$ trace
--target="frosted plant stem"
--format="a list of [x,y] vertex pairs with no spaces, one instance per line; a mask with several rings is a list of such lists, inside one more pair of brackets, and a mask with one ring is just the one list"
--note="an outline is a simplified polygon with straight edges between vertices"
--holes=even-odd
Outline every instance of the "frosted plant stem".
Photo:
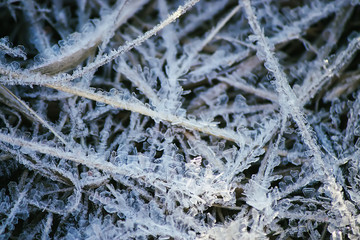
[[127,100],[120,99],[119,97],[108,96],[104,94],[96,92],[96,93],[90,90],[74,86],[56,85],[46,85],[46,86],[62,91],[87,98],[92,100],[110,105],[114,107],[119,108],[130,111],[135,112],[151,117],[156,120],[158,119],[169,122],[174,125],[178,125],[186,128],[187,129],[193,130],[201,132],[208,134],[237,143],[242,146],[246,142],[243,136],[235,132],[230,130],[222,129],[200,122],[194,120],[190,120],[185,118],[174,115],[170,113],[153,110],[149,108],[137,100],[135,99],[131,101]]
[[109,42],[111,37],[113,36],[115,31],[116,31],[118,26],[122,24],[120,24],[118,22],[122,12],[123,14],[124,7],[127,3],[128,5],[129,0],[125,0],[123,1],[117,1],[116,5],[118,5],[115,10],[116,14],[113,21],[114,22],[114,26],[113,27],[109,27],[105,33],[104,36],[106,36],[106,37],[101,44],[98,56],[101,56],[104,52],[106,46]]
[[7,216],[7,217],[6,221],[4,221],[2,226],[0,226],[0,236],[3,234],[7,226],[12,223],[16,215],[20,210],[20,206],[27,194],[31,186],[35,175],[33,175],[28,181],[27,185],[25,185],[24,189],[20,192],[13,207],[12,207],[10,212]]
[[[116,4],[117,6],[111,13],[103,17],[97,25],[94,31],[84,32],[81,33],[81,39],[78,39],[75,43],[65,47],[62,47],[61,51],[61,55],[52,58],[48,61],[36,65],[31,68],[32,71],[39,72],[46,74],[52,75],[69,70],[78,65],[95,51],[98,46],[100,47],[99,56],[101,56],[103,50],[103,46],[107,44],[108,40],[112,37],[114,32],[149,0],[132,0],[130,4],[127,5],[126,11],[122,11],[122,6],[126,4],[123,0],[121,4]],[[72,34],[67,38],[72,38]],[[44,50],[39,52],[43,54]],[[74,33],[75,36],[77,33]]]
[[80,77],[89,72],[94,71],[100,67],[112,61],[122,54],[130,50],[139,45],[154,35],[168,25],[173,22],[181,16],[193,6],[201,0],[189,0],[183,5],[178,7],[178,9],[174,12],[166,19],[162,22],[157,25],[134,40],[130,42],[127,42],[116,50],[111,51],[108,55],[98,59],[94,61],[94,62],[79,70],[74,72],[72,75],[67,76],[62,79],[65,81],[70,81]]
[[346,93],[347,95],[350,91],[354,91],[359,84],[360,78],[360,71],[356,71],[350,74],[344,74],[341,78],[337,86],[336,86],[328,92],[326,94],[324,97],[325,102],[329,102],[339,98],[342,94]]
[[7,38],[1,38],[0,41],[0,51],[12,57],[20,57],[24,59],[22,60],[26,60],[27,59],[25,51],[20,47],[11,47],[10,43],[9,43]]
[[128,80],[129,79],[135,86],[137,86],[141,92],[143,92],[146,97],[151,101],[154,106],[158,106],[160,104],[160,100],[156,93],[147,82],[143,80],[139,73],[135,70],[130,68],[130,66],[128,66],[126,62],[121,59],[120,58],[119,63],[117,68],[117,72],[124,74]]
[[[7,88],[4,86],[0,84],[0,88],[2,89],[13,98],[24,108],[30,113],[25,112],[24,114],[29,114],[33,117],[52,132],[60,141],[66,145],[68,144],[60,134],[48,123],[24,102],[15,95]],[[11,100],[9,99],[8,99],[9,101]]]
[[225,18],[220,21],[217,25],[210,33],[201,43],[201,44],[197,50],[197,52],[201,51],[218,33],[233,16],[240,10],[241,7],[242,6],[238,5],[232,9],[225,17]]
[[305,91],[302,91],[302,93],[299,97],[299,99],[301,106],[305,105],[309,100],[315,96],[315,95],[321,88],[325,84],[335,76],[343,69],[351,63],[351,61],[360,47],[360,35],[351,41],[346,49],[339,53],[333,64],[332,63],[329,67],[325,67],[325,72],[319,77],[315,77],[311,83],[303,87],[306,87]]
[[206,38],[205,38],[193,49],[192,50],[187,59],[182,65],[181,70],[177,71],[181,73],[183,72],[187,72],[197,56],[198,56],[200,51],[211,41],[226,24],[240,9],[241,7],[242,6],[238,5],[232,9],[216,26],[213,30],[212,29]]
[[0,134],[0,141],[6,143],[13,145],[22,147],[41,153],[46,154],[51,156],[68,160],[74,162],[78,164],[82,164],[90,168],[95,168],[106,172],[128,176],[129,176],[129,171],[113,164],[112,163],[98,160],[95,160],[93,156],[87,156],[83,153],[77,153],[67,152],[61,149],[49,146],[41,143],[28,141],[20,138],[14,137],[4,134]]
[[[332,198],[333,208],[338,208],[343,214],[347,216],[347,219],[351,219],[351,214],[348,209],[341,194],[341,186],[338,185],[335,178],[329,171],[329,167],[324,162],[321,156],[321,152],[313,137],[309,126],[305,122],[305,118],[300,109],[301,106],[298,99],[289,84],[285,74],[282,70],[277,58],[275,56],[259,24],[253,11],[249,0],[244,0],[245,11],[246,11],[251,28],[258,38],[258,42],[257,44],[259,47],[258,51],[261,51],[265,58],[265,63],[269,64],[268,68],[274,75],[276,88],[279,93],[280,105],[284,114],[290,114],[298,126],[301,132],[301,135],[305,143],[311,149],[315,161],[314,165],[315,170],[325,174],[325,186],[329,189]],[[354,51],[354,45],[357,46],[359,37],[349,45],[351,45],[350,50]],[[345,55],[341,54],[339,58]],[[350,224],[354,224],[352,221]]]
[[278,98],[275,94],[270,91],[265,90],[257,88],[254,87],[249,84],[245,84],[238,81],[232,80],[227,77],[223,77],[219,76],[218,79],[229,84],[230,85],[247,92],[255,95],[264,99],[270,100],[271,101],[275,103],[278,103]]
[[267,154],[264,159],[261,166],[260,166],[258,174],[259,180],[261,180],[262,185],[267,188],[266,184],[270,182],[268,179],[276,166],[274,163],[274,159],[278,154],[277,150],[279,147],[280,141],[284,133],[286,126],[287,116],[283,115],[281,118],[280,123],[281,126],[275,144],[270,144]]
[[116,50],[111,51],[109,54],[97,59],[83,68],[79,70],[74,71],[72,75],[61,73],[57,74],[52,77],[42,74],[38,73],[29,79],[28,80],[29,76],[27,72],[22,73],[22,71],[14,71],[10,69],[4,68],[0,65],[0,74],[7,77],[0,79],[3,84],[31,84],[42,85],[50,83],[54,83],[67,82],[83,76],[87,73],[92,72],[96,70],[100,67],[112,61],[122,54],[130,50],[139,45],[157,33],[161,30],[168,25],[173,22],[181,16],[200,0],[188,0],[185,4],[181,6],[166,19],[142,35],[132,41],[127,42]]
[[54,214],[50,213],[47,216],[46,221],[44,225],[44,229],[42,231],[41,239],[44,240],[49,239],[49,234],[51,230],[52,222],[53,224],[53,215]]
[[[81,164],[90,168],[94,168],[111,174],[119,174],[123,176],[135,178],[139,178],[143,179],[148,183],[154,183],[154,176],[150,173],[146,174],[143,169],[140,169],[133,166],[129,168],[125,166],[117,166],[109,162],[101,160],[98,160],[97,156],[92,155],[88,156],[81,152],[66,152],[61,149],[56,148],[48,146],[44,144],[36,142],[32,142],[15,137],[13,137],[0,133],[0,141],[13,145],[32,150],[40,153],[49,155],[53,157],[60,158],[71,161],[78,164]],[[191,196],[199,201],[205,201],[199,196],[195,195],[195,197],[191,191],[189,191],[188,186],[184,183],[179,182],[177,185],[180,191],[189,196]],[[171,182],[167,182],[161,179],[156,180],[162,183],[170,188],[175,183]],[[41,208],[47,206],[41,206],[35,202],[29,202]],[[50,211],[58,214],[56,210]],[[46,208],[47,211],[51,209],[50,208]]]
[[258,22],[251,6],[250,0],[243,0],[244,4],[245,11],[247,15],[249,23],[253,31],[258,39],[258,50],[263,54],[265,59],[265,63],[268,67],[268,70],[274,74],[275,80],[274,84],[279,94],[279,102],[282,108],[283,114],[290,114],[298,126],[301,132],[302,137],[307,146],[309,147],[313,154],[317,164],[322,165],[321,152],[319,148],[316,144],[311,133],[310,127],[306,125],[304,116],[300,109],[300,105],[298,104],[298,100],[295,94],[289,84],[287,78],[280,65],[277,58],[275,56],[273,51]]

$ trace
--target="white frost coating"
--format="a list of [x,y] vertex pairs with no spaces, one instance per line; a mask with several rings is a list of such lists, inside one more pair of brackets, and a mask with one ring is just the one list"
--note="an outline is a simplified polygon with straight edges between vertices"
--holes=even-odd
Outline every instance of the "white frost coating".
[[[6,38],[0,39],[0,232],[2,239],[280,239],[360,238],[360,182],[359,178],[360,140],[360,95],[357,65],[360,38],[356,31],[359,27],[358,4],[350,0],[277,1],[163,0],[29,1],[2,2],[2,19],[16,23],[13,29],[5,27],[0,30]],[[33,57],[37,51],[42,54],[35,57],[36,65],[24,58],[24,52]],[[26,48],[12,47],[11,42],[15,45],[22,44]]]

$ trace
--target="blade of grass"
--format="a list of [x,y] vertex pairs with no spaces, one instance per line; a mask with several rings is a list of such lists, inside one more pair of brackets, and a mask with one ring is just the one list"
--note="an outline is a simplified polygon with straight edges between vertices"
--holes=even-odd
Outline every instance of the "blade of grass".
[[23,101],[19,98],[7,88],[1,84],[0,85],[0,90],[1,92],[7,100],[8,101],[13,101],[12,103],[17,106],[18,106],[18,110],[19,110],[26,116],[32,120],[36,120],[52,132],[60,141],[66,145],[69,144],[65,140],[61,135],[61,134],[56,131],[49,123],[40,116],[31,108]]

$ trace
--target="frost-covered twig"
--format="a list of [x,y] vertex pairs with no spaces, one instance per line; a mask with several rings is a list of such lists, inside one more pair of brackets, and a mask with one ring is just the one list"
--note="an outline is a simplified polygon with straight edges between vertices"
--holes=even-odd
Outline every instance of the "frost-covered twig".
[[305,91],[302,91],[299,97],[299,100],[302,105],[306,104],[319,90],[325,84],[329,81],[346,67],[351,61],[354,57],[356,52],[360,49],[360,37],[356,36],[355,38],[351,40],[351,41],[346,49],[338,53],[337,57],[331,65],[327,66],[325,62],[323,71],[320,76],[315,77],[306,87]]
[[12,98],[14,102],[10,104],[12,104],[16,105],[19,109],[23,110],[23,114],[27,115],[32,118],[36,119],[36,121],[38,121],[51,131],[60,141],[66,145],[68,144],[62,136],[48,123],[24,102],[15,95],[7,88],[4,86],[0,84],[0,94],[4,96],[6,99],[6,101],[11,102]]
[[[49,87],[69,93],[80,96],[103,103],[108,104],[114,107],[123,109],[149,116],[156,120],[160,120],[169,122],[174,125],[179,125],[188,129],[198,131],[238,143],[240,145],[246,144],[246,141],[242,135],[231,130],[221,129],[204,122],[190,120],[181,116],[174,115],[170,113],[154,110],[148,107],[137,100],[129,96],[125,96],[125,100],[120,94],[114,95],[113,96],[99,92],[94,92],[93,90],[81,88],[75,86],[57,85],[46,85]],[[126,99],[126,98],[130,97],[130,99]]]
[[97,70],[100,67],[112,61],[122,54],[126,52],[139,45],[158,32],[169,24],[173,22],[177,19],[200,0],[189,0],[183,5],[178,7],[178,9],[174,12],[166,19],[142,35],[130,42],[127,42],[122,46],[115,50],[112,50],[109,54],[97,59],[82,69],[76,70],[73,74],[69,76],[63,77],[63,81],[70,81],[80,77],[87,73]]
[[298,99],[288,82],[287,78],[280,65],[278,60],[275,56],[273,50],[274,47],[270,45],[269,40],[266,38],[254,13],[251,5],[250,0],[244,0],[244,6],[250,25],[256,36],[252,36],[253,41],[257,41],[258,51],[257,55],[265,60],[265,66],[270,72],[274,74],[275,79],[274,84],[279,94],[279,102],[284,115],[290,114],[298,125],[302,135],[304,142],[306,143],[313,153],[316,161],[322,166],[321,153],[319,148],[314,140],[312,135],[311,130],[304,120],[304,115],[301,110],[302,106],[298,104]]
[[[28,179],[29,181],[19,193],[18,193],[17,198],[18,199],[14,199],[14,204],[11,209],[10,213],[7,214],[7,217],[5,221],[3,221],[0,227],[0,235],[4,235],[6,229],[11,223],[12,225],[15,217],[16,219],[16,215],[21,211],[28,211],[25,209],[20,209],[22,208],[21,204],[26,205],[26,197],[33,183],[32,182],[35,176],[33,176]],[[21,190],[19,189],[17,189],[17,191]]]
[[[100,44],[106,44],[113,35],[114,31],[125,22],[137,11],[148,1],[146,0],[135,0],[128,4],[125,3],[127,11],[122,11],[123,7],[124,7],[122,1],[118,1],[117,6],[111,13],[103,17],[100,22],[88,23],[83,27],[82,33],[75,33],[62,40],[59,42],[60,48],[56,45],[51,49],[48,47],[40,52],[40,57],[45,58],[43,62],[38,62],[30,69],[35,72],[40,72],[46,74],[56,74],[72,68],[76,66],[93,53]],[[45,49],[49,49],[51,54],[47,56]]]
[[0,39],[0,51],[1,51],[13,57],[20,57],[26,60],[26,54],[23,48],[23,46],[19,46],[14,48],[12,48],[10,42],[9,44],[9,39],[6,37]]
[[92,159],[91,159],[82,152],[67,152],[63,150],[43,144],[29,141],[16,137],[0,134],[0,141],[13,145],[21,147],[25,149],[29,149],[30,151],[34,151],[45,154],[55,157],[72,161],[78,164],[82,164],[91,168],[94,168],[113,173],[118,174],[127,175],[128,171],[103,160],[96,159],[94,155]]
[[[9,76],[1,81],[5,84],[16,84],[30,82],[27,84],[37,84],[41,85],[53,82],[57,83],[62,82],[67,82],[83,76],[85,74],[96,70],[107,63],[112,61],[119,56],[124,53],[139,45],[158,32],[166,26],[177,19],[195,4],[200,0],[188,0],[184,5],[180,7],[166,19],[142,35],[132,41],[126,43],[122,46],[115,50],[112,50],[110,53],[99,58],[85,67],[81,69],[76,70],[70,75],[62,73],[58,74],[51,78],[46,77],[46,80],[38,79],[41,75],[35,75],[30,81],[26,80],[31,72],[26,72],[23,74],[20,72],[13,72],[12,69],[3,69],[0,73],[7,76]],[[75,55],[71,54],[70,61],[66,59],[56,63],[49,68],[56,69],[57,72],[59,67],[63,68],[64,64],[68,64],[70,62],[73,66],[73,59],[71,58],[76,58],[75,63],[77,64],[80,56],[83,60],[83,56],[76,54]],[[47,73],[49,71],[47,66],[44,71],[41,67],[37,67],[30,70],[37,72],[42,72]],[[51,71],[50,73],[54,73],[52,69]],[[92,49],[87,49],[88,51]]]

